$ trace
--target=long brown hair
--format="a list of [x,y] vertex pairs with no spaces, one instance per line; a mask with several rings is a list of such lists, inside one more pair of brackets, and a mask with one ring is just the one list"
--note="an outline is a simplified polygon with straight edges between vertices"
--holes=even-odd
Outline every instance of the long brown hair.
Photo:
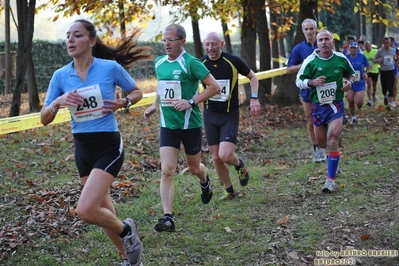
[[99,58],[115,60],[120,64],[126,69],[132,68],[134,63],[141,60],[146,60],[153,59],[152,48],[148,46],[137,46],[140,33],[138,29],[134,29],[132,33],[128,36],[121,39],[116,46],[107,45],[97,36],[97,32],[94,25],[90,22],[86,20],[82,19],[74,20],[74,23],[81,23],[86,29],[89,33],[89,37],[96,39],[96,44],[93,48],[92,53],[93,56]]

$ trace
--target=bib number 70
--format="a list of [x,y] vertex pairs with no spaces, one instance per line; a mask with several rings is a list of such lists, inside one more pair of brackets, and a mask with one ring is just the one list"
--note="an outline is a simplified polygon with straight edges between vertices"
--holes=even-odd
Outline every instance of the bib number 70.
[[175,93],[173,89],[171,88],[166,88],[165,90],[164,99],[174,99]]

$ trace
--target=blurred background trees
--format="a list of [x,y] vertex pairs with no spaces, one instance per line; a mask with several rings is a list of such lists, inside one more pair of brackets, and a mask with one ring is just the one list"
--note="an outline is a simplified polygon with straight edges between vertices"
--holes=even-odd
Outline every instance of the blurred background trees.
[[[49,0],[43,4],[37,5],[35,0],[16,0],[16,13],[12,8],[6,9],[10,0],[0,0],[0,10],[3,14],[7,10],[12,14],[13,22],[18,30],[18,47],[16,59],[17,81],[12,89],[13,97],[10,116],[18,116],[21,103],[21,95],[25,78],[28,87],[30,111],[34,112],[41,108],[38,100],[35,76],[35,69],[32,58],[31,49],[34,27],[34,14],[50,8],[57,14],[51,20],[56,21],[61,17],[69,17],[84,13],[89,15],[91,20],[112,43],[123,37],[129,29],[143,25],[156,18],[156,9],[162,7],[170,7],[171,21],[162,21],[163,28],[171,23],[181,23],[187,20],[191,20],[195,56],[200,57],[203,53],[199,26],[202,20],[206,18],[215,19],[215,26],[208,31],[220,31],[226,40],[226,52],[232,52],[232,38],[238,34],[241,45],[240,55],[255,72],[282,67],[293,46],[304,39],[301,30],[301,24],[304,19],[310,17],[319,22],[319,28],[326,28],[335,33],[337,51],[341,48],[346,35],[350,34],[355,36],[366,35],[369,41],[380,47],[382,38],[389,33],[394,33],[398,25],[399,1],[387,0],[326,0],[322,1],[312,0],[224,0],[220,1],[214,0],[203,1],[199,0],[162,0],[154,1],[146,0],[142,1],[104,0],[99,1],[83,0]],[[276,94],[272,101],[281,105],[289,105],[299,103],[298,90],[290,77],[282,76],[276,79],[261,81],[260,91],[260,100],[264,102],[270,101],[269,95],[276,89]],[[161,36],[161,32],[154,35],[153,42],[158,41]],[[246,94],[251,93],[246,88]]]

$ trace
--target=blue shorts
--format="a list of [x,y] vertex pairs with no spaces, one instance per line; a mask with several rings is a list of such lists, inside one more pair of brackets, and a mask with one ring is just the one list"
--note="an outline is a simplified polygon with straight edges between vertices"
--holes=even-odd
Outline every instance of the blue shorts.
[[309,97],[311,90],[311,88],[308,88],[304,89],[300,89],[300,95],[302,99],[303,102],[311,103],[311,101]]
[[345,110],[344,109],[344,102],[342,99],[341,101],[330,103],[332,104],[325,104],[321,105],[317,103],[312,103],[311,111],[311,115],[312,121],[315,126],[326,126],[332,121],[341,118],[344,114]]
[[355,86],[350,89],[356,92],[363,91],[365,90],[365,86]]

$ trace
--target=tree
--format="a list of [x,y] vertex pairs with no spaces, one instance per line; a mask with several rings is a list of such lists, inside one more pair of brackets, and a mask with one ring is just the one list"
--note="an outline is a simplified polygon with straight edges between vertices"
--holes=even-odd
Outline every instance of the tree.
[[[254,10],[255,6],[255,0],[240,0],[243,7],[243,18],[241,32],[241,56],[242,58],[252,70],[256,70],[256,31]],[[244,104],[248,104],[250,100],[251,96],[250,88],[249,84],[244,85],[246,97]]]
[[[34,20],[36,1],[34,0],[26,1],[28,0],[16,0],[18,26],[17,24],[18,32],[18,46],[16,62],[16,86],[13,92],[13,94],[9,117],[20,115],[21,97],[26,73],[28,73],[28,85],[30,94],[30,109],[35,112],[38,108],[39,102],[36,82],[31,50],[32,50],[32,46],[34,26]],[[36,95],[36,99],[34,99],[33,95]]]
[[205,3],[201,0],[192,0],[188,1],[184,0],[164,0],[160,1],[161,5],[166,6],[170,6],[174,7],[176,6],[181,7],[176,10],[170,11],[170,14],[174,16],[174,20],[180,22],[184,21],[188,18],[191,18],[191,23],[193,31],[194,47],[195,57],[199,58],[203,56],[203,50],[202,45],[199,28],[199,21],[202,17],[206,16],[208,8]]
[[[256,30],[258,38],[259,46],[259,71],[266,71],[271,69],[271,53],[270,44],[269,31],[268,24],[266,16],[266,8],[264,0],[255,0],[254,6],[255,8],[255,22]],[[272,85],[271,79],[259,80],[259,97],[262,102],[266,99],[266,95],[271,95],[271,83]]]
[[133,27],[137,24],[144,23],[152,18],[150,12],[153,7],[153,4],[147,4],[147,0],[142,1],[136,0],[129,1],[119,0],[102,0],[98,1],[86,0],[48,0],[47,3],[41,5],[37,9],[45,9],[50,8],[54,9],[57,14],[53,19],[55,22],[60,16],[69,17],[75,15],[79,15],[83,12],[91,15],[94,20],[93,24],[102,30],[106,30],[105,35],[112,37],[115,32],[124,34],[128,25]]
[[199,27],[199,17],[197,13],[197,9],[195,8],[190,12],[191,14],[191,21],[193,32],[193,36],[195,52],[195,56],[200,59],[203,55],[203,51],[202,44]]
[[228,24],[224,21],[221,22],[222,25],[224,41],[225,41],[225,46],[226,52],[231,53],[233,53],[232,49],[232,45],[231,40],[229,33]]
[[32,54],[30,52],[30,56],[26,58],[28,59],[27,60],[26,79],[27,83],[29,99],[29,112],[38,112],[41,110],[41,106],[39,96],[37,83],[36,78],[36,74],[33,62]]
[[211,7],[207,11],[208,16],[216,20],[221,20],[222,30],[225,42],[225,48],[227,53],[233,53],[230,35],[232,30],[229,30],[228,23],[232,21],[233,18],[236,18],[238,13],[242,12],[242,7],[238,1],[231,0],[227,0],[219,1],[211,0]]
[[355,36],[357,35],[356,28],[357,23],[355,14],[353,13],[354,3],[352,0],[341,0],[341,4],[332,3],[333,13],[329,10],[324,10],[320,11],[320,20],[321,24],[334,33],[340,36],[340,40],[336,39],[335,42],[336,46],[335,47],[336,50],[342,50],[342,46],[344,45],[347,35]]

